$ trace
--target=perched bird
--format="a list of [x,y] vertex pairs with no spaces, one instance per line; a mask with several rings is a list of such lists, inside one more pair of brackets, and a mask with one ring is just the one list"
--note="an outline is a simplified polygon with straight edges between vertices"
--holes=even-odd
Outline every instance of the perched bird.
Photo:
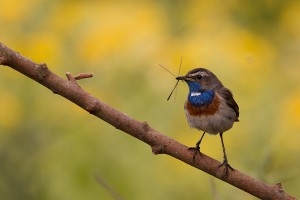
[[181,80],[186,82],[189,88],[189,94],[184,106],[185,111],[188,123],[191,128],[195,128],[203,132],[203,133],[199,141],[197,142],[195,147],[188,149],[193,149],[195,153],[193,159],[199,153],[200,155],[200,144],[206,132],[207,133],[215,135],[218,134],[220,135],[223,151],[223,161],[220,167],[225,165],[226,176],[228,173],[228,168],[233,169],[228,162],[224,144],[223,139],[223,133],[228,130],[232,128],[234,122],[238,122],[239,112],[239,108],[233,97],[232,93],[229,89],[225,88],[218,78],[210,71],[206,69],[202,68],[197,68],[190,71],[184,76],[175,77],[178,81]]

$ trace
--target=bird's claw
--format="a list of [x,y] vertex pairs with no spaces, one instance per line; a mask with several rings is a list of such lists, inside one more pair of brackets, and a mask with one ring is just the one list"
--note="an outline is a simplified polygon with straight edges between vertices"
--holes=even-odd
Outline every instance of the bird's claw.
[[232,170],[233,172],[234,170],[235,169],[231,167],[228,162],[227,159],[224,159],[222,163],[218,166],[219,168],[223,166],[225,166],[225,171],[224,169],[225,172],[224,177],[228,177],[228,174],[229,170],[228,169]]
[[194,160],[197,155],[198,153],[201,157],[202,155],[200,151],[200,147],[198,146],[194,147],[189,147],[188,150],[190,150],[194,151],[193,158]]

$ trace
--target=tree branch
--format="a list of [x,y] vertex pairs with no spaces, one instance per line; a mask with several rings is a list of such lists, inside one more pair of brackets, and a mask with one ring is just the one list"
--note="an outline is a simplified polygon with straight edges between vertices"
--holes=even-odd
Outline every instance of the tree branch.
[[128,134],[150,145],[154,154],[167,154],[207,173],[261,199],[296,199],[284,191],[281,186],[281,184],[271,185],[266,184],[237,170],[229,172],[228,176],[224,176],[224,168],[220,167],[219,168],[220,162],[203,154],[193,159],[193,152],[189,151],[188,147],[162,134],[149,126],[147,122],[142,122],[134,119],[106,104],[82,89],[78,84],[76,80],[84,78],[88,78],[93,75],[89,73],[84,73],[75,77],[74,77],[69,73],[66,74],[67,80],[64,79],[51,72],[45,64],[37,64],[25,57],[5,46],[4,44],[0,43],[0,64],[5,65],[23,74],[50,89],[53,93],[61,95],[97,117]]

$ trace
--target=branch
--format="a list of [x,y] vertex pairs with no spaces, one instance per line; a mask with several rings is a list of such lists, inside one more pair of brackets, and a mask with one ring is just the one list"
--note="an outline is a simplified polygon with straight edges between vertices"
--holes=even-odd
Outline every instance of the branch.
[[0,64],[8,66],[41,84],[51,90],[53,93],[58,94],[76,104],[90,113],[103,120],[118,129],[150,145],[154,154],[166,154],[184,162],[209,174],[238,188],[261,199],[295,199],[283,190],[280,183],[273,185],[269,185],[264,183],[237,170],[229,171],[228,176],[224,176],[224,168],[219,168],[220,162],[203,154],[193,159],[193,152],[189,151],[188,147],[166,136],[149,126],[147,122],[142,122],[134,119],[106,104],[82,89],[78,84],[76,80],[84,78],[88,78],[92,76],[92,74],[84,73],[74,77],[69,73],[66,74],[67,80],[64,79],[51,72],[45,64],[37,64],[0,43]]

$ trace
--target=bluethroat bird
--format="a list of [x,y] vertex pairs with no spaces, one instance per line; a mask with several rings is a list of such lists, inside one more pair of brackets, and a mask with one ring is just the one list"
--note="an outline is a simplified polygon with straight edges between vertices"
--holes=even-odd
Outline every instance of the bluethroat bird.
[[234,122],[238,122],[239,112],[239,108],[233,97],[232,92],[224,86],[216,76],[209,70],[202,68],[197,68],[190,71],[184,76],[180,76],[176,77],[177,81],[181,80],[186,82],[189,88],[189,94],[184,106],[185,111],[188,123],[191,128],[195,128],[204,132],[194,148],[188,148],[194,150],[193,160],[198,153],[201,155],[200,150],[200,144],[206,132],[214,135],[219,134],[221,140],[223,152],[223,161],[220,167],[225,165],[225,173],[228,174],[228,168],[233,169],[228,162],[223,139],[223,133],[232,128]]

